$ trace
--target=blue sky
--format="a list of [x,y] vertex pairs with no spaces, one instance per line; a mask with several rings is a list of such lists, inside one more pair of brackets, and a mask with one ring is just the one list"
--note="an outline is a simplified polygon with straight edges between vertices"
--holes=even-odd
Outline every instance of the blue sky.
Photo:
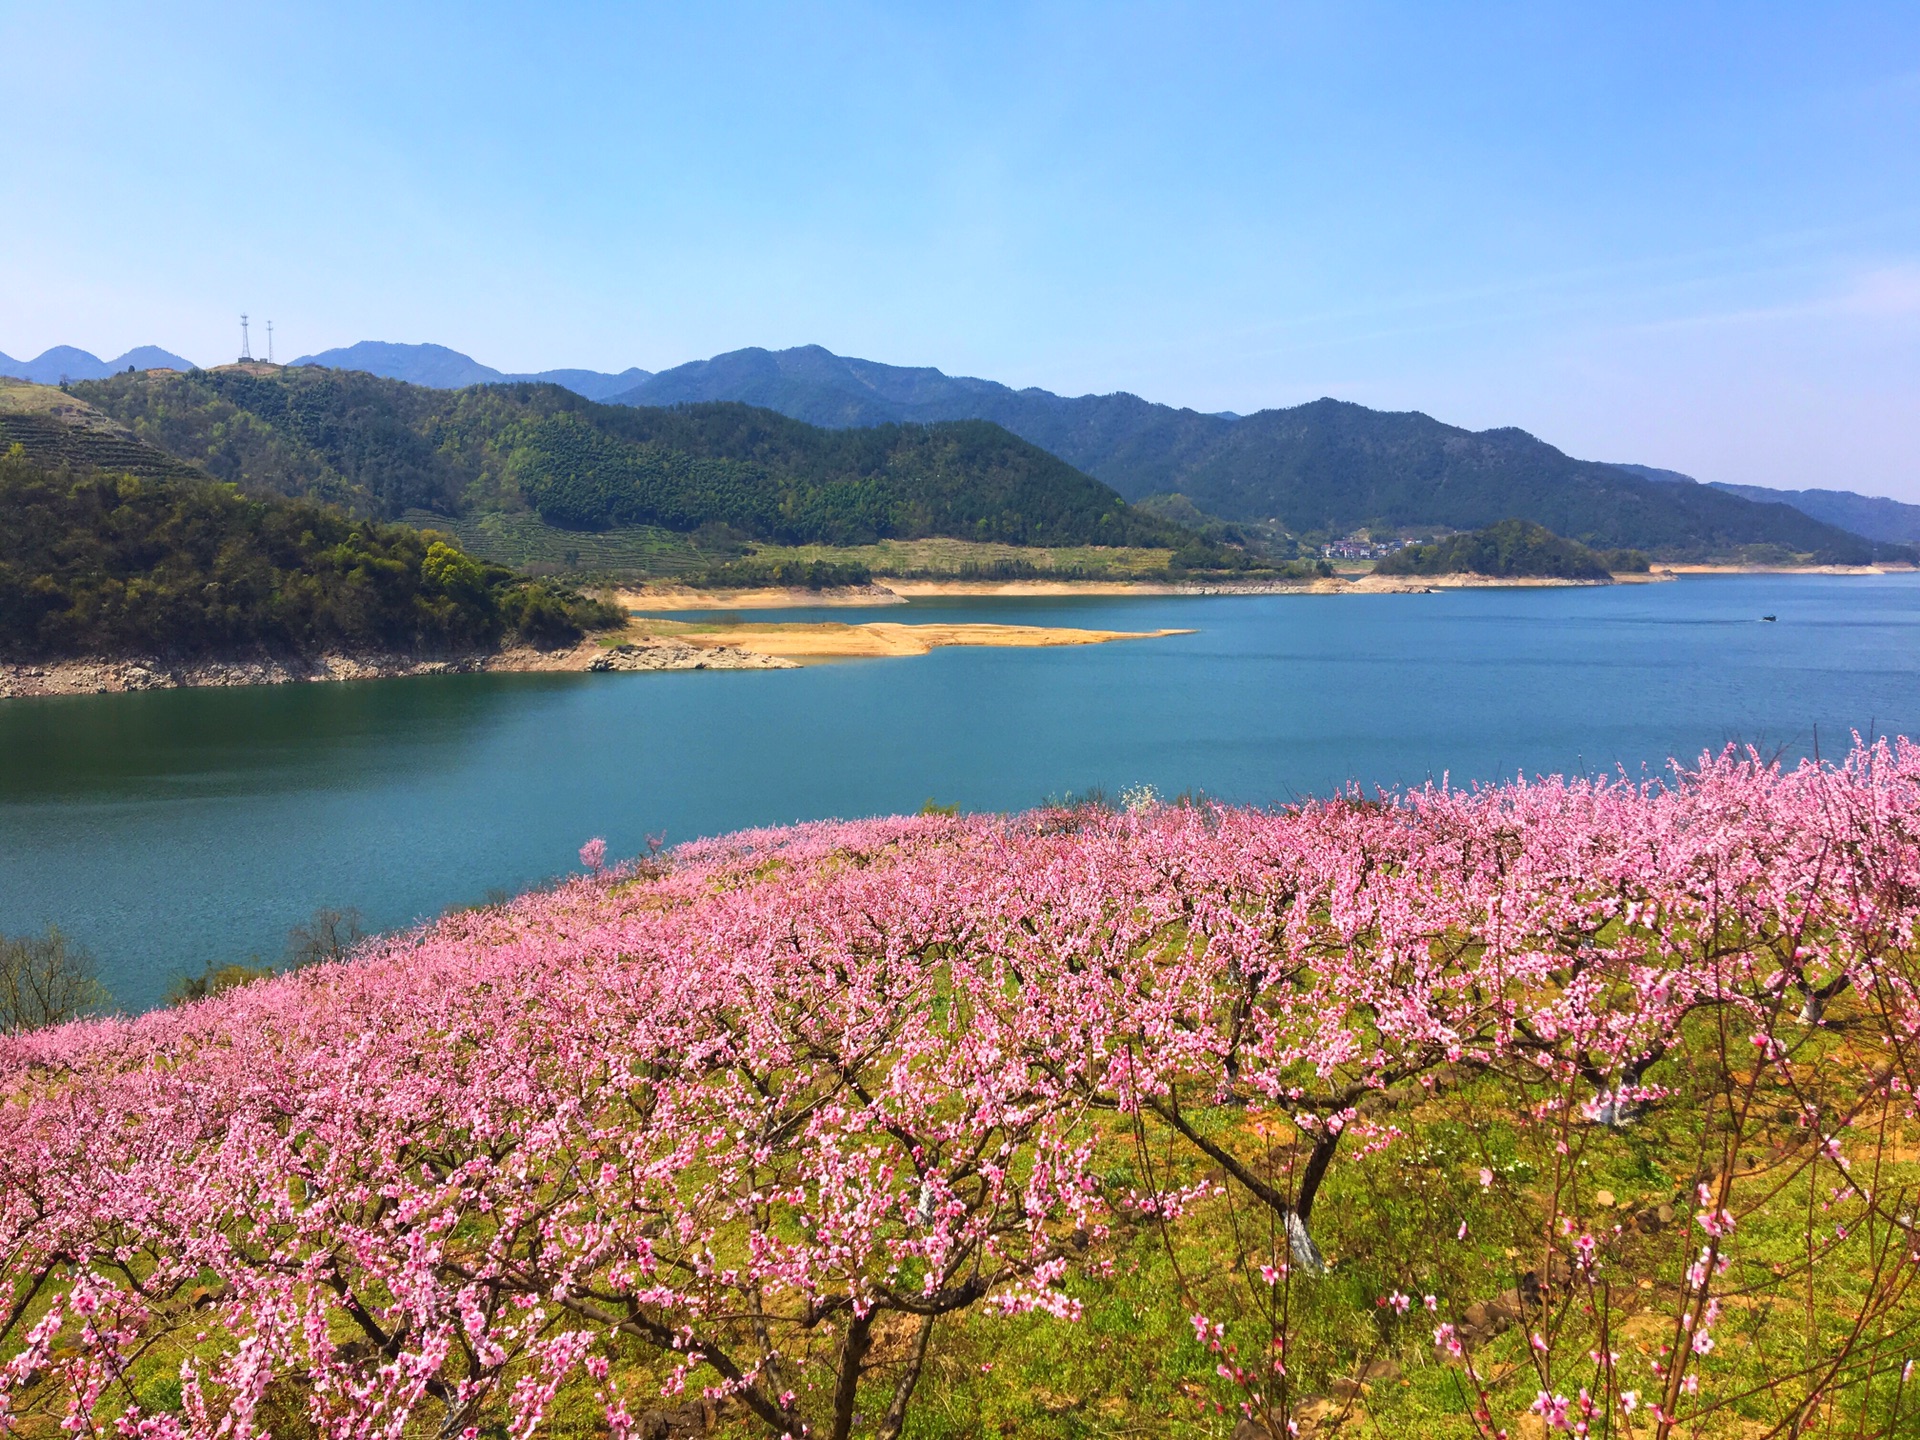
[[53,6],[0,1],[9,124],[0,193],[0,350],[19,357],[65,342],[108,356],[152,342],[210,364],[237,353],[237,313],[275,319],[281,358],[363,339],[443,342],[502,369],[663,367],[745,345],[801,344],[1071,393],[1125,389],[1169,403],[1245,411],[1331,395],[1478,427],[1518,424],[1581,456],[1667,465],[1710,479],[1855,488],[1920,501],[1920,5],[1215,5]]

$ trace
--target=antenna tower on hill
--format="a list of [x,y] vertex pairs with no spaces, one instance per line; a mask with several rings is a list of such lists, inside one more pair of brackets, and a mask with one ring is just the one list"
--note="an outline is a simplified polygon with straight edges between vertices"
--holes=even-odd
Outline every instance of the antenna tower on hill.
[[267,323],[268,351],[267,360],[269,364],[274,363],[273,331],[274,327],[273,322],[269,319]]
[[240,358],[241,362],[250,362],[252,358],[250,348],[250,341],[248,329],[248,316],[243,313],[240,318],[242,329],[242,350]]

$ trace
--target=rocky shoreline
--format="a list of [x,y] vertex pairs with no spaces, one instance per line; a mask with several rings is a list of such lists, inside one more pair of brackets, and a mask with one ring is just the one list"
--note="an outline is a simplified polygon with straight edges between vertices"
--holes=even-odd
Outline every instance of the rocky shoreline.
[[674,639],[658,639],[642,643],[627,643],[614,646],[592,660],[586,668],[593,672],[622,672],[688,670],[755,670],[799,668],[798,663],[790,659],[727,645],[698,646]]
[[0,663],[0,698],[127,693],[179,688],[273,685],[492,672],[647,671],[793,668],[794,662],[725,645],[700,647],[669,639],[608,647],[589,639],[574,647],[552,650],[520,648],[445,656],[394,654],[327,655],[308,657],[264,653],[228,658],[180,660],[154,656],[77,658],[54,661]]

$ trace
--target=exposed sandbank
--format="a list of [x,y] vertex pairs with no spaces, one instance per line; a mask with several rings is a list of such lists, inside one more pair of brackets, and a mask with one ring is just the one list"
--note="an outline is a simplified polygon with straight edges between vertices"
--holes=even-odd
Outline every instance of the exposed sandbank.
[[694,645],[727,645],[754,654],[797,660],[906,657],[926,654],[937,647],[966,646],[1030,648],[1095,644],[1194,633],[1189,630],[1164,629],[1140,632],[977,623],[935,624],[817,622],[813,623],[731,625],[710,630],[675,630],[670,638]]
[[630,611],[653,613],[742,609],[775,609],[824,606],[895,606],[907,603],[906,598],[887,587],[871,585],[814,590],[802,588],[758,588],[735,590],[707,590],[681,586],[666,586],[616,589],[612,602]]

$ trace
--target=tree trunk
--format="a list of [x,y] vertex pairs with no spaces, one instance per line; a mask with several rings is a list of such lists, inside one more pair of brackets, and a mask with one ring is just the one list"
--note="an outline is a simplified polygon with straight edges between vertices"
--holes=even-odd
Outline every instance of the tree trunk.
[[935,1317],[928,1315],[923,1318],[915,1340],[913,1353],[902,1376],[896,1386],[894,1394],[877,1433],[879,1440],[897,1440],[902,1433],[909,1403],[923,1366]]
[[864,1316],[853,1316],[849,1318],[839,1360],[833,1407],[832,1440],[848,1440],[852,1432],[860,1375],[872,1342],[873,1313]]

